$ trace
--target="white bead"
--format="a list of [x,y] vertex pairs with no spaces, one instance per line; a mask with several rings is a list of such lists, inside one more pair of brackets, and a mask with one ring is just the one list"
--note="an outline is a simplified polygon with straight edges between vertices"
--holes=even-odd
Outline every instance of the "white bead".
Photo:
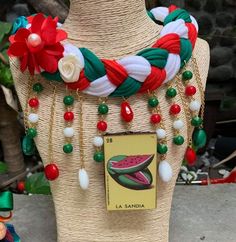
[[176,120],[173,122],[173,128],[179,130],[183,128],[184,126],[184,124],[182,120],[180,119]]
[[87,190],[89,186],[89,178],[87,173],[85,169],[83,168],[79,170],[78,174],[78,178],[80,186],[83,190]]
[[170,165],[167,160],[164,160],[159,163],[159,167],[158,169],[159,175],[162,181],[165,182],[169,182],[171,179],[173,175],[172,169]]
[[189,107],[191,111],[199,111],[201,106],[201,105],[198,101],[194,100],[192,102],[191,100]]
[[93,140],[93,143],[95,147],[99,147],[103,146],[103,138],[99,136],[95,136]]
[[36,47],[40,45],[42,42],[41,37],[37,34],[33,33],[29,35],[28,38],[28,42],[32,47]]
[[38,114],[32,113],[28,115],[28,118],[29,122],[33,123],[37,123],[39,119],[39,118]]
[[65,137],[70,138],[74,136],[74,129],[71,127],[66,127],[63,132]]
[[166,136],[166,131],[163,129],[160,128],[156,130],[157,138],[160,139],[164,139]]

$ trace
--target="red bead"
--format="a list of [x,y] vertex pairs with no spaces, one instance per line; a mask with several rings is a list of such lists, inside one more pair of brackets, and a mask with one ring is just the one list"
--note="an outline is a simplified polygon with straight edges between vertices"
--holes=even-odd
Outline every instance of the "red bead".
[[156,124],[160,123],[161,120],[161,116],[158,114],[152,114],[150,119],[151,123]]
[[107,123],[104,121],[99,121],[97,124],[97,129],[104,132],[105,131],[107,130]]
[[25,182],[21,181],[22,182],[18,182],[17,186],[17,190],[21,193],[23,193],[25,189]]
[[196,87],[194,86],[188,85],[190,86],[187,86],[185,90],[185,94],[188,96],[193,96],[196,92]]
[[73,121],[74,117],[74,116],[73,112],[65,112],[64,117],[65,120],[68,121]]
[[28,102],[30,107],[33,108],[37,108],[39,105],[39,100],[36,98],[31,98]]
[[197,157],[195,152],[192,148],[188,147],[185,154],[185,159],[191,167],[192,166],[195,164]]
[[134,114],[131,107],[127,101],[125,101],[121,103],[121,115],[122,119],[126,122],[131,122],[133,120],[134,116]]
[[177,104],[173,104],[170,108],[170,114],[175,115],[179,113],[180,113],[181,109],[181,107]]
[[56,164],[50,164],[46,166],[44,170],[45,175],[48,180],[52,181],[58,178],[59,174],[59,170]]

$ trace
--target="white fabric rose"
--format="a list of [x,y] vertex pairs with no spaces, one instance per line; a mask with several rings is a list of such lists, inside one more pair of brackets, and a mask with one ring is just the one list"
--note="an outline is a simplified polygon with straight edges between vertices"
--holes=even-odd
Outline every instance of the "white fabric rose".
[[74,55],[67,55],[60,59],[58,63],[58,68],[61,76],[65,83],[72,83],[78,81],[80,74],[80,73],[83,68],[83,66],[79,59],[79,58]]

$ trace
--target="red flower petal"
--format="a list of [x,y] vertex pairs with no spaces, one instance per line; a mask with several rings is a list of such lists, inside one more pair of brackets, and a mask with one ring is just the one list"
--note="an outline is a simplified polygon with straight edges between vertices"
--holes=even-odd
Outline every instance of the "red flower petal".
[[57,36],[56,24],[51,17],[50,15],[43,23],[41,30],[41,36],[43,40],[44,40],[46,45],[51,45],[56,43],[56,34]]
[[30,53],[29,52],[28,59],[28,64],[27,62],[28,69],[31,75],[34,75],[35,68],[33,55]]
[[59,42],[64,40],[67,39],[67,34],[64,30],[58,29],[57,28],[56,41],[57,42]]
[[60,43],[56,43],[55,45],[46,46],[45,48],[45,52],[50,55],[61,56],[62,56],[63,52],[64,52],[64,48]]
[[8,54],[11,56],[21,57],[22,56],[28,52],[28,50],[26,44],[22,42],[14,42],[16,43],[12,43],[8,50]]
[[59,19],[57,15],[53,20],[57,25]]
[[15,39],[15,35],[11,35],[9,38],[9,42],[12,43],[16,42],[15,41],[14,37]]
[[26,70],[28,62],[28,54],[25,54],[25,56],[24,54],[20,60],[20,70],[23,72]]
[[58,68],[58,61],[56,57],[48,54],[44,51],[44,50],[40,52],[35,55],[36,57],[37,62],[41,68],[42,67],[46,72],[52,73],[56,72]]
[[42,13],[38,13],[40,14],[35,15],[32,22],[31,31],[34,33],[36,33],[40,35],[41,31],[41,28],[43,23],[45,19],[44,15]]
[[34,19],[35,15],[31,15],[33,16],[29,16],[27,17],[28,23],[32,23],[33,19]]
[[29,35],[30,35],[30,31],[28,29],[24,28],[20,28],[16,33],[14,39],[14,41],[19,42],[25,42]]

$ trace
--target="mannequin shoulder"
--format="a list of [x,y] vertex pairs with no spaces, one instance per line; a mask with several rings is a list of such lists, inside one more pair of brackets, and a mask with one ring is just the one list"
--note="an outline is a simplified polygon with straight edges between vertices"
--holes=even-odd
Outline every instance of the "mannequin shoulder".
[[209,68],[210,60],[210,49],[209,44],[205,40],[198,38],[193,52],[193,57],[197,59],[196,60],[200,74],[202,80],[204,84],[205,84],[207,77]]

